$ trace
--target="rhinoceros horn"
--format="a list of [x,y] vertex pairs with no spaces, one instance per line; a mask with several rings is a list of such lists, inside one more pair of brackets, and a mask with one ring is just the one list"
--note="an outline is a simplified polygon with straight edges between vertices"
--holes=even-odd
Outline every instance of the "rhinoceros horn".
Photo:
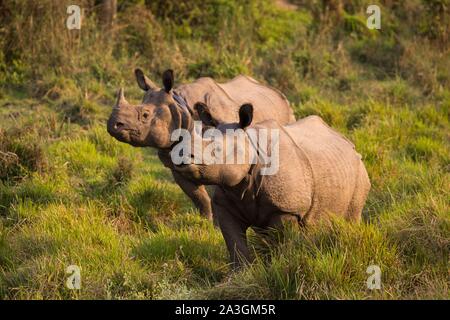
[[116,109],[120,109],[123,106],[128,105],[128,103],[124,96],[124,92],[123,88],[120,88],[117,95],[117,101],[114,108]]

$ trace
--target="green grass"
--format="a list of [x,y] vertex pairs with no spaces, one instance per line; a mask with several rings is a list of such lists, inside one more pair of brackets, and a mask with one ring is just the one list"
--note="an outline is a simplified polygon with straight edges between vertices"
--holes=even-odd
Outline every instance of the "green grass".
[[[231,0],[209,0],[204,2],[176,1],[153,1],[147,8],[142,4],[121,5],[119,12],[117,37],[105,39],[97,31],[94,17],[86,16],[82,38],[59,31],[53,24],[64,17],[45,11],[46,20],[31,30],[26,23],[19,24],[23,35],[33,35],[33,46],[12,31],[4,36],[9,45],[0,40],[0,172],[0,299],[173,299],[177,298],[288,299],[449,299],[450,215],[450,81],[446,72],[450,64],[444,30],[429,21],[439,13],[422,1],[410,2],[408,10],[417,14],[426,9],[426,15],[410,21],[405,8],[383,7],[383,32],[367,32],[361,24],[365,12],[351,0],[343,17],[332,11],[328,15],[303,1],[293,1],[301,6],[296,12],[274,7],[270,1],[250,1],[245,5]],[[113,104],[116,87],[123,85],[131,102],[138,101],[143,95],[134,82],[132,71],[135,66],[146,67],[155,81],[165,67],[176,70],[177,84],[208,74],[222,81],[243,72],[282,90],[290,99],[298,119],[314,113],[353,141],[367,168],[372,185],[360,225],[352,225],[338,220],[302,230],[287,227],[284,234],[275,234],[269,239],[260,239],[252,232],[250,239],[257,258],[254,263],[237,272],[231,273],[226,248],[219,230],[202,218],[160,162],[154,150],[135,148],[118,142],[107,134],[105,122]],[[66,268],[71,265],[81,266],[82,290],[66,289]],[[27,21],[21,9],[41,17],[39,8],[24,0],[12,9],[11,20]],[[381,266],[381,290],[369,290],[366,285],[369,265]],[[416,45],[413,36],[420,37],[421,45]],[[178,22],[181,8],[183,23]]]
[[[220,231],[200,217],[151,149],[136,149],[117,142],[109,136],[101,122],[84,128],[74,123],[74,130],[56,139],[49,138],[40,147],[48,163],[44,171],[25,167],[27,174],[19,180],[6,180],[1,184],[0,293],[6,299],[129,298],[155,299],[160,298],[310,299],[375,298],[389,299],[406,298],[448,298],[448,261],[450,245],[448,123],[444,110],[426,104],[418,110],[411,106],[388,106],[375,102],[359,107],[348,105],[337,106],[325,100],[317,100],[296,108],[297,115],[318,114],[354,141],[358,151],[362,154],[372,182],[372,189],[364,211],[364,222],[356,226],[337,221],[330,226],[320,226],[301,231],[288,229],[282,238],[268,245],[253,236],[252,241],[258,257],[255,263],[240,272],[230,275],[227,254]],[[73,264],[82,267],[82,290],[73,292],[65,287],[66,267]],[[373,291],[366,289],[366,268],[373,264],[380,265],[382,272],[382,289]],[[50,110],[35,116],[42,117],[58,116]],[[35,130],[46,123],[34,123]],[[25,138],[16,137],[18,144]]]

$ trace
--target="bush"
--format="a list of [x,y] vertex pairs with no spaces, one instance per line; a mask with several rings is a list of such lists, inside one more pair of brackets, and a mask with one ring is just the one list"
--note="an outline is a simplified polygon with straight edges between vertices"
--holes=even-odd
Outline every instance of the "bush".
[[113,183],[116,184],[123,184],[131,180],[134,168],[133,164],[132,160],[131,162],[128,158],[123,157],[119,157],[118,159],[116,168],[114,169],[112,173]]
[[10,181],[19,180],[23,178],[31,172],[41,172],[46,168],[47,162],[46,156],[41,146],[37,143],[30,143],[30,140],[26,139],[20,139],[20,135],[24,132],[16,131],[12,131],[8,132],[0,130],[0,180],[5,182]]

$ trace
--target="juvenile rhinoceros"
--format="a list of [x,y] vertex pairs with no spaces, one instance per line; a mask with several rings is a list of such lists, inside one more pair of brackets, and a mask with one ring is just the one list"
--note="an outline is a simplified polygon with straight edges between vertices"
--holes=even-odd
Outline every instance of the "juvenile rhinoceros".
[[253,104],[255,119],[259,120],[274,119],[283,124],[294,122],[295,118],[287,100],[282,94],[275,90],[261,84],[249,77],[241,75],[226,83],[221,84],[208,77],[201,78],[189,84],[184,84],[173,89],[174,79],[172,70],[166,70],[163,74],[163,89],[158,88],[140,69],[136,69],[135,73],[138,84],[145,94],[141,104],[133,105],[127,102],[121,89],[119,90],[117,102],[113,109],[107,124],[107,129],[110,135],[121,141],[137,147],[153,147],[158,149],[158,155],[163,164],[170,169],[176,182],[192,200],[202,215],[212,218],[211,201],[205,187],[196,181],[184,177],[174,170],[169,154],[174,142],[170,138],[173,131],[180,128],[192,130],[194,121],[199,119],[198,111],[192,106],[198,101],[209,103],[209,112],[204,116],[205,124],[212,126],[237,121],[239,106],[243,103],[248,102]]
[[[246,240],[246,230],[250,227],[257,227],[256,231],[279,226],[284,218],[293,218],[303,225],[337,215],[353,221],[359,221],[364,204],[370,188],[370,182],[364,165],[351,142],[332,129],[319,116],[309,116],[285,127],[270,119],[251,126],[253,115],[253,108],[249,103],[241,107],[239,113],[240,119],[238,123],[217,126],[224,140],[233,141],[232,136],[239,130],[243,136],[239,143],[233,143],[230,148],[224,141],[219,148],[223,157],[222,164],[210,160],[209,164],[188,159],[187,163],[181,163],[174,168],[188,179],[207,185],[217,185],[212,203],[214,216],[218,221],[233,263],[236,267],[244,260],[249,260],[250,254]],[[251,147],[259,154],[266,154],[278,152],[278,170],[270,174],[262,175],[262,169],[267,167],[258,156],[255,161],[249,161]],[[268,140],[264,145],[260,139],[256,143],[251,139],[250,132],[262,132],[263,128],[267,133]],[[243,156],[244,161],[231,163],[225,159],[231,153]],[[212,140],[197,136],[205,150]],[[200,103],[195,107],[206,110],[202,114],[207,113],[208,107]],[[271,136],[274,131],[278,131],[277,141]],[[191,157],[195,157],[197,148],[193,147]]]

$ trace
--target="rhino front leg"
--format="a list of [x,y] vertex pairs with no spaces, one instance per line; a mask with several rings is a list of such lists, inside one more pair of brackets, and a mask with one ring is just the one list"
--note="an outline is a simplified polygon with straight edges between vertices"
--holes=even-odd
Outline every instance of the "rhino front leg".
[[220,205],[213,201],[213,206],[214,216],[217,220],[228,249],[233,269],[235,270],[241,267],[245,263],[251,261],[250,251],[247,244],[246,230],[249,228],[238,219],[224,206]]
[[199,210],[202,215],[212,221],[212,215],[211,200],[206,190],[205,186],[197,184],[185,178],[181,174],[174,170],[174,166],[171,159],[169,150],[162,149],[158,151],[158,155],[164,166],[170,169],[174,178],[175,182],[179,185],[186,195],[192,200],[194,204]]
[[204,185],[198,185],[185,178],[179,173],[173,170],[171,170],[175,181],[182,189],[185,193],[194,203],[194,204],[199,210],[202,216],[206,217],[207,219],[212,220],[212,213],[211,200]]

